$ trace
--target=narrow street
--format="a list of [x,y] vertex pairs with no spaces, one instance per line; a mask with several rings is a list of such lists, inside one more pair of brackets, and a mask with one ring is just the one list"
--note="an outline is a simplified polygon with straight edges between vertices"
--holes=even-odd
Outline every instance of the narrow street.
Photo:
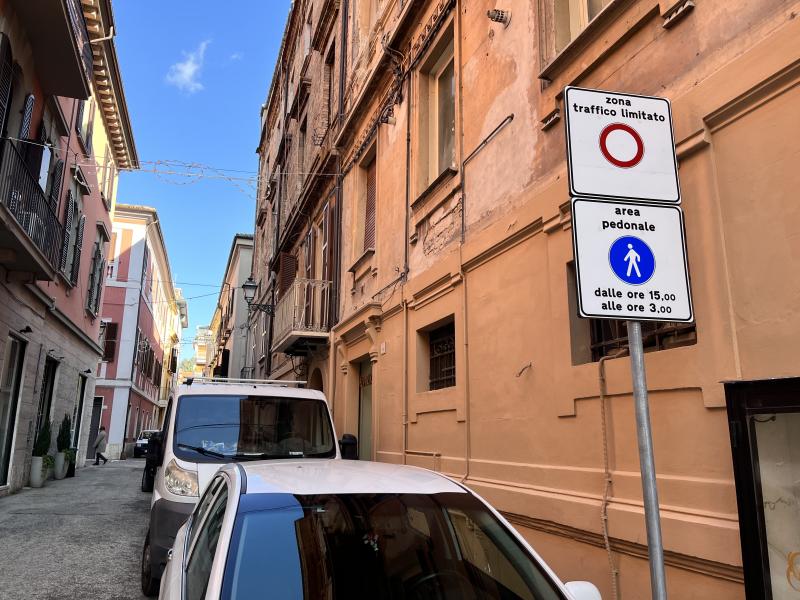
[[0,500],[0,538],[8,551],[0,573],[0,587],[3,599],[14,600],[93,598],[108,600],[140,599],[139,568],[141,546],[146,529],[150,495],[139,490],[143,460],[113,461],[97,467],[91,466],[78,470],[76,477],[57,481],[49,481],[42,489],[27,489]]

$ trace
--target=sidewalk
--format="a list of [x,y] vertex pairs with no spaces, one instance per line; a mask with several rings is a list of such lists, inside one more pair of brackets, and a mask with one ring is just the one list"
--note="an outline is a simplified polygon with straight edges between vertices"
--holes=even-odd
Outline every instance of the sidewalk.
[[57,481],[50,481],[41,489],[26,489],[16,494],[0,499],[0,535],[5,551],[0,576],[0,598],[12,600],[95,598],[107,600],[141,599],[139,569],[142,545],[147,527],[150,494],[141,492],[139,487],[144,460],[126,460],[78,469],[76,477]]

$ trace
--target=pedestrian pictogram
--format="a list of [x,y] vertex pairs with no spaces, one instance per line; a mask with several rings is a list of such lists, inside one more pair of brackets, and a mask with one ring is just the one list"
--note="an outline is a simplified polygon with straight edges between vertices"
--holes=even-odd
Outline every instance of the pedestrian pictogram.
[[599,143],[601,154],[613,165],[620,168],[632,168],[640,163],[644,154],[644,143],[641,137],[635,129],[623,123],[614,123],[605,127],[600,134]]
[[571,196],[677,204],[681,202],[673,137],[670,103],[667,99],[569,87],[564,92],[569,185]]
[[623,236],[614,241],[609,250],[609,263],[615,275],[624,282],[633,285],[642,285],[651,279],[655,270],[655,257],[649,246],[640,238],[632,236]]

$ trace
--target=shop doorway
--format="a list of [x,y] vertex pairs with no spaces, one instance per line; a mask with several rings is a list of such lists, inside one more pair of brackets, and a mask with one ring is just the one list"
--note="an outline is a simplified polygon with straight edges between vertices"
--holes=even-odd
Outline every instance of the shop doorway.
[[0,379],[0,486],[7,485],[9,481],[13,441],[23,369],[26,342],[10,336],[6,341],[3,369]]
[[770,600],[794,600],[800,597],[800,377],[780,380],[732,383],[725,385],[736,486],[746,594],[748,598]]
[[95,459],[95,451],[94,444],[98,435],[104,397],[100,396],[95,396],[93,400],[92,410],[90,422],[89,436],[86,457],[89,459]]
[[372,366],[371,361],[367,360],[359,363],[359,415],[358,438],[358,456],[360,460],[373,460],[373,430],[372,425],[373,421],[372,417],[373,413],[372,398]]

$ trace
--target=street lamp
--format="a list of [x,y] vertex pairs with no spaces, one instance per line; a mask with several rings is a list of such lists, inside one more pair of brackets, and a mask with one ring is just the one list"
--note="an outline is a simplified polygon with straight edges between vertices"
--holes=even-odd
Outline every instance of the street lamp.
[[241,286],[248,306],[248,310],[253,311],[261,311],[266,313],[271,316],[274,316],[274,305],[270,304],[264,304],[254,303],[255,295],[259,285],[250,276],[242,286]]

